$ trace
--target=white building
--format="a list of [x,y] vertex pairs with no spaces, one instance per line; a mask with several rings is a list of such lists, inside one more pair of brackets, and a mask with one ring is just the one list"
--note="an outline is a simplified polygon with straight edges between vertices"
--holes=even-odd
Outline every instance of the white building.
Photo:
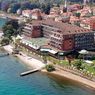
[[29,18],[33,17],[32,16],[32,10],[23,10],[22,12],[22,16]]

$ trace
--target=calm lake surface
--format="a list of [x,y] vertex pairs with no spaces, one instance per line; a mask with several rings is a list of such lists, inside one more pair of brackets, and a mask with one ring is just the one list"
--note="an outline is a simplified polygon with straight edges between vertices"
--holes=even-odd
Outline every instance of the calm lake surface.
[[0,18],[0,28],[3,28],[1,27],[5,24],[6,20],[7,19],[4,19]]
[[39,72],[39,73],[32,74],[22,77],[19,76],[21,72],[25,71],[30,69],[30,68],[21,62],[17,59],[11,56],[7,56],[5,57],[0,57],[0,95],[95,95],[95,92],[92,90],[85,89],[78,86],[72,84],[70,81],[62,80],[61,81],[51,77]]

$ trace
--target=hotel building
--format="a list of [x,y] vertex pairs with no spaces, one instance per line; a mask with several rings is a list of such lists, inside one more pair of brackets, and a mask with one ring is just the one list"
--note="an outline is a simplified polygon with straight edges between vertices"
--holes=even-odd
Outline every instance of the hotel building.
[[89,50],[87,49],[93,49],[94,47],[94,32],[88,29],[86,29],[81,27],[75,26],[77,25],[72,25],[67,23],[57,22],[53,20],[44,20],[40,21],[33,21],[30,23],[26,24],[23,30],[24,35],[29,36],[27,37],[35,38],[43,36],[48,39],[49,39],[49,42],[48,43],[50,46],[60,50],[66,51],[71,50],[75,50],[73,49],[78,50],[85,49]]
[[41,24],[44,37],[48,38],[49,39],[50,39],[49,45],[58,49],[66,51],[69,50],[78,49],[76,50],[85,49],[93,49],[94,45],[94,32],[90,30],[86,29],[73,25],[65,23],[57,22],[56,22],[52,20],[51,21],[47,20],[46,21],[42,21],[42,23]]

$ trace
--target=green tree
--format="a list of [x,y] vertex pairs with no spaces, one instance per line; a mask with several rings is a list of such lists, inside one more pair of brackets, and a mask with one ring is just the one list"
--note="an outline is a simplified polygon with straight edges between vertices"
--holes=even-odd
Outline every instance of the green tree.
[[56,70],[55,69],[53,65],[51,64],[47,65],[46,66],[46,70],[49,72]]
[[41,4],[40,9],[41,7],[42,12],[46,13],[47,14],[51,13],[50,12],[51,4],[49,3],[45,3],[47,4]]
[[17,36],[19,33],[18,28],[19,30],[19,26],[17,22],[13,20],[9,21],[2,27],[2,28],[4,35],[4,37],[8,37],[10,40],[12,36]]

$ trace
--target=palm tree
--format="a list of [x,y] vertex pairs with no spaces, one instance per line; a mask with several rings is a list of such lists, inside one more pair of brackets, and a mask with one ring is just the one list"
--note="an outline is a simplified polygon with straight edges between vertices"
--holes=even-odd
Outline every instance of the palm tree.
[[15,49],[18,49],[19,47],[20,42],[22,38],[23,37],[20,37],[19,35],[16,37],[11,38],[13,39],[13,42],[15,46]]

